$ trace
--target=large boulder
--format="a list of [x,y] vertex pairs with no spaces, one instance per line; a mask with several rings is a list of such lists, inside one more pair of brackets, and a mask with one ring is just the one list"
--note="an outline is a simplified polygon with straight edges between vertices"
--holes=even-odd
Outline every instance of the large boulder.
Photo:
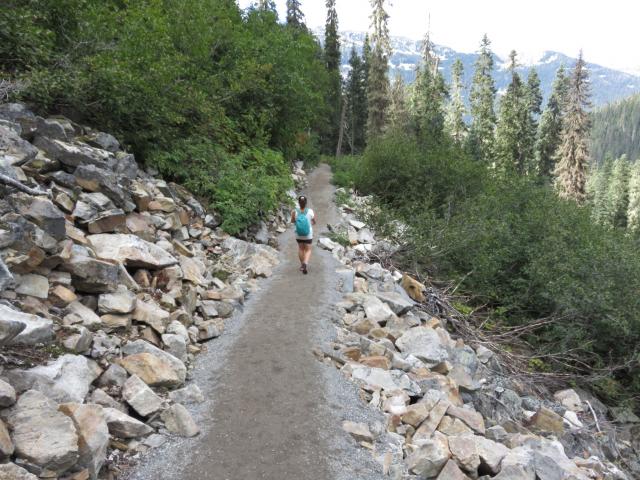
[[0,345],[9,344],[33,345],[41,343],[49,343],[53,338],[53,322],[45,318],[17,311],[4,305],[0,305]]
[[101,314],[126,314],[132,312],[136,306],[137,300],[135,295],[127,289],[121,289],[116,292],[100,295],[98,301],[98,309]]
[[119,262],[129,267],[134,267],[152,269],[162,269],[178,263],[177,259],[163,249],[134,235],[124,234],[99,234],[87,236],[87,238],[97,255],[101,259]]
[[57,240],[63,240],[66,236],[66,220],[63,212],[48,199],[34,196],[22,193],[11,195],[10,200],[17,212],[30,220],[37,225],[49,235]]
[[406,332],[396,341],[396,345],[400,351],[406,354],[410,354],[424,361],[427,365],[432,367],[443,361],[448,360],[449,354],[447,349],[441,338],[434,329],[427,327],[416,327],[410,329]]
[[92,480],[96,480],[101,469],[106,459],[110,437],[105,415],[102,407],[98,405],[83,405],[75,403],[68,403],[59,406],[59,411],[71,418],[75,426],[79,439],[78,443],[80,455],[78,465],[87,468]]
[[36,157],[38,150],[28,142],[22,139],[16,131],[0,124],[0,168],[4,168],[22,164]]
[[106,261],[96,259],[84,254],[82,251],[77,250],[72,252],[71,257],[60,266],[61,270],[71,273],[74,287],[80,292],[93,293],[100,293],[113,291],[117,288],[119,277],[119,269],[117,265]]
[[46,365],[34,367],[28,370],[8,370],[3,374],[15,388],[19,392],[27,390],[34,390],[44,393],[54,401],[62,403],[66,402],[83,403],[91,384],[98,376],[99,372],[86,357],[79,355],[66,354]]
[[165,424],[167,430],[180,436],[187,437],[192,437],[198,434],[200,430],[190,414],[184,406],[180,404],[175,404],[161,413],[161,417]]
[[99,328],[102,322],[100,317],[92,310],[80,302],[76,301],[70,303],[65,310],[66,314],[62,321],[67,325],[74,325],[79,324],[91,330]]
[[97,167],[94,165],[84,165],[78,167],[74,173],[77,183],[86,190],[90,192],[97,192],[99,191],[109,198],[117,206],[127,212],[132,212],[135,208],[135,204],[130,194],[116,182],[114,172]]
[[112,158],[112,154],[104,150],[91,147],[85,144],[75,143],[74,144],[41,136],[37,136],[34,142],[34,145],[45,152],[49,157],[65,165],[73,167],[77,167],[81,165],[93,165],[101,167],[108,166]]
[[[0,462],[5,460],[13,455],[15,448],[9,432],[4,422],[0,418]],[[0,473],[0,480],[2,479],[2,475]]]
[[148,298],[146,301],[138,300],[132,315],[133,320],[144,323],[152,327],[157,332],[161,334],[165,333],[167,325],[169,324],[170,318],[170,314],[159,306],[152,298]]
[[186,368],[183,362],[171,354],[160,349],[143,340],[138,340],[129,343],[122,347],[122,350],[125,355],[131,355],[141,353],[150,353],[166,361],[171,367],[180,381],[180,383],[184,383],[186,376]]
[[8,407],[14,404],[16,400],[16,393],[14,388],[8,383],[0,379],[0,408]]
[[20,396],[15,406],[10,409],[7,414],[7,421],[12,431],[12,436],[15,446],[15,455],[19,458],[23,458],[43,469],[50,470],[58,475],[63,473],[75,465],[79,459],[78,436],[73,421],[68,417],[57,410],[56,405],[52,402],[41,392],[30,390]]
[[104,408],[105,418],[110,434],[118,438],[126,439],[139,437],[147,435],[153,432],[153,428],[114,408]]
[[407,457],[406,461],[410,472],[419,476],[419,478],[431,479],[437,477],[451,456],[446,436],[437,432],[432,439],[424,441],[420,447]]
[[386,303],[396,315],[403,315],[410,309],[414,306],[414,302],[407,296],[401,294],[397,292],[378,292],[376,294],[377,298]]
[[371,295],[366,297],[363,306],[367,318],[377,323],[384,322],[394,317],[394,312],[390,309],[388,305],[377,298],[376,296]]
[[162,406],[162,399],[151,390],[148,385],[137,376],[133,375],[127,379],[122,388],[122,397],[138,414],[144,417],[148,416],[158,411]]
[[132,375],[136,375],[142,379],[148,385],[160,387],[177,387],[184,383],[184,379],[180,375],[165,358],[149,353],[139,353],[126,356],[119,363]]

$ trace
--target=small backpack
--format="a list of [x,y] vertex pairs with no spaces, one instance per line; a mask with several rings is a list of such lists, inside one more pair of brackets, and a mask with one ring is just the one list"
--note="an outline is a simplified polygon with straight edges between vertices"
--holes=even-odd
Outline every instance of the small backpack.
[[307,216],[308,208],[303,212],[296,208],[296,219],[295,223],[296,229],[296,235],[300,237],[305,237],[309,235],[311,231],[311,225],[309,220]]

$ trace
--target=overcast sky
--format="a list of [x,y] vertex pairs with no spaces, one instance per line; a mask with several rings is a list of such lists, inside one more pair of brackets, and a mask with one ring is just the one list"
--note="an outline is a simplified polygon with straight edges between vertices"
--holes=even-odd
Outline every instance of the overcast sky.
[[[483,34],[487,33],[493,44],[494,51],[499,55],[505,57],[511,49],[516,49],[528,61],[537,59],[544,50],[556,50],[576,58],[581,47],[587,61],[640,74],[640,50],[639,46],[640,0],[538,0],[534,1],[494,0],[392,0],[389,9],[391,34],[416,38],[422,38],[426,29],[428,14],[431,13],[431,29],[433,42],[464,52],[475,51]],[[367,31],[369,26],[370,0],[336,0],[340,30]],[[324,26],[326,14],[325,0],[301,0],[308,27]],[[276,0],[280,14],[284,18],[285,0]],[[240,6],[244,8],[251,4],[253,0],[239,0]]]

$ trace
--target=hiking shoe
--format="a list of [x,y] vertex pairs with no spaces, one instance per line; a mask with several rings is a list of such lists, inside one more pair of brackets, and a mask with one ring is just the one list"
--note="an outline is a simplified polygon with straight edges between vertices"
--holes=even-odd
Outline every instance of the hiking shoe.
[[308,273],[307,264],[303,264],[302,269],[303,274],[307,274]]

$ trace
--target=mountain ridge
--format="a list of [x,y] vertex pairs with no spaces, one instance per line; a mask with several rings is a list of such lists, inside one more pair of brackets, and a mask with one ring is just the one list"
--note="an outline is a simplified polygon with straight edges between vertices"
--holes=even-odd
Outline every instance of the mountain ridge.
[[[640,76],[592,63],[587,63],[591,82],[592,102],[594,107],[602,106],[640,92]],[[423,41],[399,36],[391,36],[391,43],[393,53],[390,60],[390,74],[392,78],[399,74],[408,83],[414,82],[416,66],[420,63]],[[558,51],[544,51],[535,62],[523,62],[516,70],[526,77],[530,68],[535,68],[540,78],[544,101],[549,97],[557,69],[563,64],[568,71],[572,68],[576,59]],[[477,53],[460,52],[443,45],[435,45],[434,49],[440,60],[440,69],[446,80],[450,82],[451,68],[456,59],[461,58],[464,68],[465,100],[471,83]],[[345,77],[349,71],[348,63],[351,50],[353,46],[361,54],[366,32],[340,31],[342,58],[342,72]],[[495,68],[494,76],[498,93],[505,91],[510,81],[506,60],[494,53]],[[323,29],[314,29],[313,32],[322,42],[323,38]]]

